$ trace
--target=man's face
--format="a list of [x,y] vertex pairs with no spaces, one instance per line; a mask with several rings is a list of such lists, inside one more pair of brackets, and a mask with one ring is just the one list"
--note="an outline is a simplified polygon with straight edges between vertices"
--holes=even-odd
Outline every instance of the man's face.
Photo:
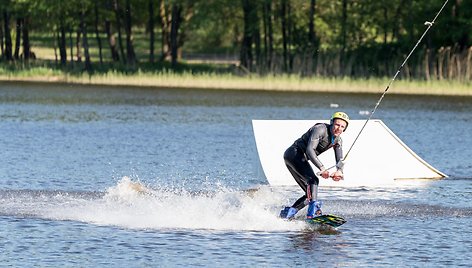
[[335,118],[333,122],[332,131],[334,135],[336,137],[342,134],[347,126],[347,125],[346,121],[342,120],[343,119],[339,119]]

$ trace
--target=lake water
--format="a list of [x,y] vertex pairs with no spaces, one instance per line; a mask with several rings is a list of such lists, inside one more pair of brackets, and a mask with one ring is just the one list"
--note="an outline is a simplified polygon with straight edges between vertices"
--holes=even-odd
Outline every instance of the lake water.
[[0,246],[0,267],[180,267],[185,266],[224,267],[286,267],[290,266],[367,267],[470,267],[472,263],[472,162],[470,157],[472,153],[472,97],[454,97],[399,96],[388,93],[373,118],[380,118],[415,152],[432,165],[448,175],[447,179],[418,184],[402,184],[397,187],[379,188],[320,188],[320,197],[324,202],[324,211],[343,216],[349,221],[335,232],[328,233],[311,230],[301,221],[287,222],[276,218],[281,207],[294,201],[302,192],[296,187],[270,187],[260,170],[251,125],[251,119],[327,119],[336,110],[346,111],[354,119],[366,119],[365,111],[370,111],[380,95],[248,92],[193,90],[167,90],[14,83],[1,83],[0,88]]

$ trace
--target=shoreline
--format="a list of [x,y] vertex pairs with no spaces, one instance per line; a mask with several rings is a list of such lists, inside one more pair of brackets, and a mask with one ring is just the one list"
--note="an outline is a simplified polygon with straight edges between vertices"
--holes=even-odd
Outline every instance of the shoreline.
[[[79,85],[134,87],[177,89],[195,89],[248,91],[301,92],[368,94],[380,94],[384,92],[390,80],[377,78],[365,79],[333,78],[301,78],[294,76],[268,77],[242,77],[231,75],[224,75],[210,74],[204,75],[182,74],[155,74],[143,73],[135,75],[114,74],[109,74],[88,76],[50,75],[17,76],[13,75],[0,75],[0,82],[43,83]],[[396,80],[388,90],[388,94],[413,95],[452,96],[472,96],[472,85],[453,81],[412,81]]]

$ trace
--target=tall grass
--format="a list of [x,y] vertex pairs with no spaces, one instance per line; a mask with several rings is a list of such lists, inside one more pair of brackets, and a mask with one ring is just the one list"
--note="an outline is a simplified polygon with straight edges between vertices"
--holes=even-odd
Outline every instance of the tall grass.
[[[151,63],[147,62],[147,40],[144,33],[136,32],[135,47],[139,62],[131,67],[124,64],[110,62],[108,49],[104,48],[105,63],[98,64],[98,53],[94,38],[90,37],[93,72],[84,72],[83,63],[68,62],[66,66],[61,66],[56,62],[53,47],[53,36],[46,34],[31,34],[32,48],[38,58],[29,62],[0,63],[0,80],[17,81],[76,83],[80,84],[136,86],[176,88],[255,90],[294,91],[354,92],[382,93],[391,77],[375,78],[379,75],[393,74],[403,56],[385,52],[379,47],[374,54],[363,51],[348,56],[346,68],[340,69],[339,55],[319,52],[314,63],[312,55],[299,55],[294,58],[294,74],[278,74],[276,58],[273,63],[274,70],[271,75],[259,75],[242,72],[235,65],[225,64],[198,64],[184,61],[172,70],[167,62]],[[442,50],[433,57],[429,51],[418,51],[417,57],[410,62],[423,68],[430,66],[427,73],[424,69],[417,70],[406,65],[405,72],[413,76],[403,75],[392,86],[389,93],[412,94],[472,95],[472,87],[470,79],[449,79],[455,74],[460,74],[464,77],[470,77],[472,66],[471,57],[472,49],[460,57],[452,57],[451,50]],[[394,58],[396,62],[382,65],[386,69],[374,71],[371,66],[377,66],[380,62]],[[450,64],[466,58],[465,65],[470,67],[455,71],[454,67],[462,64]],[[430,75],[425,77],[420,75],[425,73]],[[419,80],[414,79],[419,76],[423,77]],[[455,59],[446,61],[442,58]]]
[[[382,93],[391,78],[365,78],[361,79],[343,78],[303,77],[296,75],[269,75],[265,76],[253,75],[240,76],[228,72],[224,73],[210,72],[198,72],[188,71],[176,72],[165,69],[157,71],[151,71],[138,69],[132,72],[124,72],[116,70],[112,70],[91,74],[80,72],[63,71],[45,66],[38,66],[13,70],[0,65],[0,80],[13,81],[54,82],[97,85],[138,86],[161,88],[223,89],[240,90],[299,91],[354,93]],[[397,80],[389,90],[389,94],[419,94],[472,96],[472,86],[470,82],[462,82],[445,80],[441,81]]]

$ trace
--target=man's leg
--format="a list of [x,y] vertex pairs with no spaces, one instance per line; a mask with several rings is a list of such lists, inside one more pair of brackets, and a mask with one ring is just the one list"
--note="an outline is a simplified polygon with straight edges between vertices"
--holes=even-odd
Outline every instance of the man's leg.
[[310,184],[308,188],[307,189],[307,196],[309,203],[308,202],[307,218],[312,218],[314,217],[322,214],[321,207],[322,204],[321,201],[318,201],[318,185],[316,184]]
[[[284,155],[285,164],[297,183],[303,190],[305,193],[305,195],[301,197],[290,207],[295,209],[295,213],[306,206],[306,200],[308,195],[308,191],[307,185],[314,184],[314,183],[318,184],[318,179],[315,175],[304,154],[300,149],[294,146],[290,146],[286,151]],[[288,213],[290,209],[288,207],[284,210]],[[281,213],[281,217],[284,213]],[[291,212],[294,213],[293,209]]]

